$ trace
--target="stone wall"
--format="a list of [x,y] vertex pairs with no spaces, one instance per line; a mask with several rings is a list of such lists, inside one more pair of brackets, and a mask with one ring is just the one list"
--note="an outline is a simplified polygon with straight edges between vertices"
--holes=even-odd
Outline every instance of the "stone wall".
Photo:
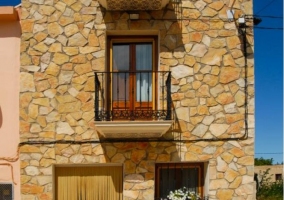
[[[21,187],[22,199],[53,199],[52,168],[53,164],[91,163],[124,163],[124,199],[154,199],[154,174],[155,162],[183,161],[192,162],[196,161],[209,163],[208,172],[209,176],[207,192],[211,199],[254,199],[253,165],[254,159],[254,82],[253,37],[251,28],[246,29],[247,51],[248,55],[245,60],[243,37],[236,21],[227,19],[227,10],[233,8],[236,18],[243,14],[252,14],[252,0],[233,0],[214,1],[210,0],[188,1],[183,0],[178,4],[169,4],[164,10],[140,12],[140,20],[130,20],[128,12],[112,12],[104,10],[97,1],[85,0],[22,0],[21,82],[20,87],[20,140],[27,143],[20,148],[21,170]],[[188,142],[149,142],[99,143],[99,138],[95,128],[94,115],[94,71],[105,71],[106,31],[125,31],[132,30],[140,31],[155,30],[159,31],[159,70],[172,70],[172,98],[177,119],[174,126],[178,127],[173,134]],[[61,144],[52,142],[61,140],[98,141],[91,144]],[[47,144],[32,144],[32,141],[39,141]]]

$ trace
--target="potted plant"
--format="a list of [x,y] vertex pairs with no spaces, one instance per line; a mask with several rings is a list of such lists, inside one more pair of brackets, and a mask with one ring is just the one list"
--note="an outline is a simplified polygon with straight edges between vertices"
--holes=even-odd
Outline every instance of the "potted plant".
[[170,200],[199,200],[202,198],[199,195],[192,191],[189,191],[188,188],[184,187],[182,188],[174,191],[170,191],[169,195],[166,197]]

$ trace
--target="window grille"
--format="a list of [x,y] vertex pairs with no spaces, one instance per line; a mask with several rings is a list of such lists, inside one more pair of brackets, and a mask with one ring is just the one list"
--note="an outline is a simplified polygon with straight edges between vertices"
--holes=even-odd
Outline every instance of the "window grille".
[[0,200],[11,200],[15,199],[13,197],[13,185],[8,183],[0,183]]
[[198,194],[202,200],[207,200],[207,198],[203,196],[204,177],[203,173],[204,169],[203,163],[156,163],[155,180],[155,200],[167,200],[167,196],[172,192],[179,189],[185,188],[189,191]]

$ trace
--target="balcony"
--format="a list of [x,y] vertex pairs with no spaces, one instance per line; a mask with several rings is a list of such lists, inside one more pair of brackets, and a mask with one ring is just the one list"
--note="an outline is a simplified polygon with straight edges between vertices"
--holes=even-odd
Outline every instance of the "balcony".
[[128,11],[147,10],[160,10],[166,6],[169,2],[169,0],[99,0],[99,2],[106,10],[119,11]]
[[172,124],[173,114],[171,103],[171,73],[167,71],[152,71],[142,70],[133,72],[128,71],[110,72],[95,72],[95,123],[99,133],[102,138],[114,139],[119,138],[159,138],[169,129]]

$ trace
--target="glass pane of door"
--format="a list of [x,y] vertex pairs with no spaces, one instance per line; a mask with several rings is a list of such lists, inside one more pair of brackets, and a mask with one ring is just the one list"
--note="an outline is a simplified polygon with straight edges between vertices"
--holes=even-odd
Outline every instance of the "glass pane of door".
[[113,68],[112,79],[112,95],[113,101],[117,101],[117,102],[121,101],[126,102],[124,101],[129,101],[129,77],[130,61],[130,57],[129,44],[114,44],[113,47],[113,57],[112,64]]
[[148,44],[136,44],[136,72],[137,70],[136,77],[136,102],[151,102],[152,100],[152,44],[150,43]]

